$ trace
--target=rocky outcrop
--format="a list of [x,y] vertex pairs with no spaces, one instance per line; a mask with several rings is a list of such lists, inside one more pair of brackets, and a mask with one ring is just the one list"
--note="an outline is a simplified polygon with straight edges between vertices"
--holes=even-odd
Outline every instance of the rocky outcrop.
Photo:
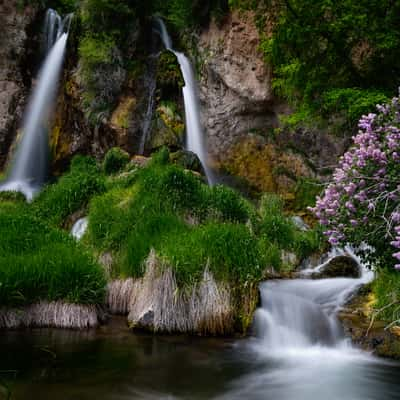
[[254,20],[254,14],[250,12],[232,12],[221,25],[212,22],[208,28],[202,32],[199,42],[199,57],[201,66],[200,93],[203,111],[202,117],[207,136],[209,152],[215,167],[244,178],[254,187],[261,191],[275,191],[285,194],[293,188],[297,178],[321,178],[326,168],[335,165],[338,156],[344,152],[348,141],[329,135],[326,131],[315,128],[284,129],[281,125],[279,116],[291,113],[290,108],[274,96],[272,85],[272,72],[259,49],[260,39]]
[[338,316],[343,325],[345,334],[352,339],[354,343],[363,349],[369,351],[378,356],[396,359],[400,359],[400,326],[394,326],[390,327],[387,322],[381,320],[379,314],[374,317],[374,311],[373,306],[375,302],[371,289],[367,286],[360,289],[360,290],[340,312]]
[[10,147],[16,135],[18,127],[20,126],[23,110],[28,96],[31,83],[31,78],[36,66],[35,54],[35,49],[38,50],[37,36],[40,31],[34,28],[34,25],[38,16],[38,9],[34,6],[30,6],[22,7],[19,1],[15,0],[0,1],[0,24],[1,28],[0,41],[0,170],[6,162]]
[[361,272],[360,267],[357,261],[353,258],[349,256],[342,255],[333,258],[326,263],[323,267],[316,272],[310,276],[315,279],[320,279],[342,277],[354,278],[356,279],[361,277]]

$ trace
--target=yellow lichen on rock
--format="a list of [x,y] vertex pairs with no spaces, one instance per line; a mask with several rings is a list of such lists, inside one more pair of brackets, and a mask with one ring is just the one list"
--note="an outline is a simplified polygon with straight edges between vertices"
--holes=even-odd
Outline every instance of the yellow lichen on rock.
[[111,125],[116,129],[129,129],[129,118],[133,113],[136,107],[137,102],[135,97],[126,96],[121,98],[111,117]]

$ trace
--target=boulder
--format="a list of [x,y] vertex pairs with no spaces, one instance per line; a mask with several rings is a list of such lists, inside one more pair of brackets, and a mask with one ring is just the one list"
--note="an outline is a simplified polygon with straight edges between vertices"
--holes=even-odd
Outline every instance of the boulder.
[[360,267],[356,260],[349,256],[343,255],[344,256],[339,256],[332,259],[326,264],[324,268],[317,272],[312,274],[312,278],[320,279],[327,278],[343,277],[352,278],[359,278],[361,275]]

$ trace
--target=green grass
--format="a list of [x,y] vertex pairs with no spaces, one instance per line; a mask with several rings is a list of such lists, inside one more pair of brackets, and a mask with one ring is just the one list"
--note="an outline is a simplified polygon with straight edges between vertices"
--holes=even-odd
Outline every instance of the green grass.
[[379,314],[379,319],[385,319],[388,323],[400,319],[400,274],[395,270],[387,268],[382,268],[378,270],[376,279],[371,286],[376,299],[375,309],[383,309]]
[[93,158],[77,156],[72,161],[70,171],[63,175],[56,184],[52,184],[47,186],[32,203],[34,211],[38,217],[56,226],[61,226],[65,219],[74,212],[86,206],[90,198],[95,194],[105,190],[104,179],[99,170]]
[[31,206],[12,206],[5,204],[0,204],[0,235],[2,239],[0,243],[0,304],[4,305],[13,306],[28,304],[41,300],[62,300],[67,302],[85,304],[89,303],[94,304],[103,302],[105,291],[105,279],[102,269],[94,262],[92,257],[82,248],[65,232],[48,226],[45,222],[32,214]]
[[264,265],[264,257],[256,237],[254,237],[246,226],[241,224],[219,223],[211,223],[190,229],[185,232],[179,231],[169,235],[161,244],[159,252],[169,263],[174,269],[178,282],[185,284],[200,280],[206,265],[218,280],[237,282],[253,281],[261,278]]
[[125,187],[117,186],[93,198],[89,208],[89,230],[88,241],[91,246],[102,251],[112,251],[115,255],[113,276],[140,277],[144,272],[144,263],[152,247],[174,269],[179,283],[183,285],[199,281],[206,265],[217,278],[234,282],[258,281],[266,267],[273,267],[280,270],[282,249],[290,250],[304,258],[320,246],[319,238],[314,231],[301,232],[283,212],[283,202],[278,196],[265,195],[258,209],[232,189],[223,186],[207,187],[198,176],[168,163],[168,153],[164,149],[155,155],[148,166],[135,172],[134,177]]

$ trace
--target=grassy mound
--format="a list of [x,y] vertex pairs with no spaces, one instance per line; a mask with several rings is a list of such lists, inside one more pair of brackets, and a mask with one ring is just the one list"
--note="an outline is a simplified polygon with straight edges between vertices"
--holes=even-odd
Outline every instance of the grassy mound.
[[106,283],[103,271],[89,252],[75,242],[70,235],[53,225],[61,225],[66,217],[84,204],[90,194],[99,190],[100,177],[94,173],[95,165],[91,162],[87,163],[78,158],[72,166],[71,171],[60,179],[58,183],[47,187],[32,204],[27,204],[12,196],[3,196],[0,201],[0,304],[4,306],[20,306],[42,301],[63,301],[68,303],[91,304],[103,303]]
[[162,149],[146,167],[135,172],[134,179],[130,174],[126,185],[108,185],[108,191],[93,198],[89,207],[89,234],[86,242],[99,251],[110,251],[115,255],[113,274],[115,278],[141,277],[145,272],[145,261],[152,249],[173,268],[179,286],[191,285],[201,280],[206,266],[216,279],[240,284],[261,280],[265,268],[281,269],[281,250],[293,251],[301,258],[318,249],[321,243],[319,234],[313,231],[305,232],[298,229],[283,212],[282,203],[276,196],[265,196],[258,208],[233,190],[223,186],[207,187],[197,175],[168,163],[168,154]]

